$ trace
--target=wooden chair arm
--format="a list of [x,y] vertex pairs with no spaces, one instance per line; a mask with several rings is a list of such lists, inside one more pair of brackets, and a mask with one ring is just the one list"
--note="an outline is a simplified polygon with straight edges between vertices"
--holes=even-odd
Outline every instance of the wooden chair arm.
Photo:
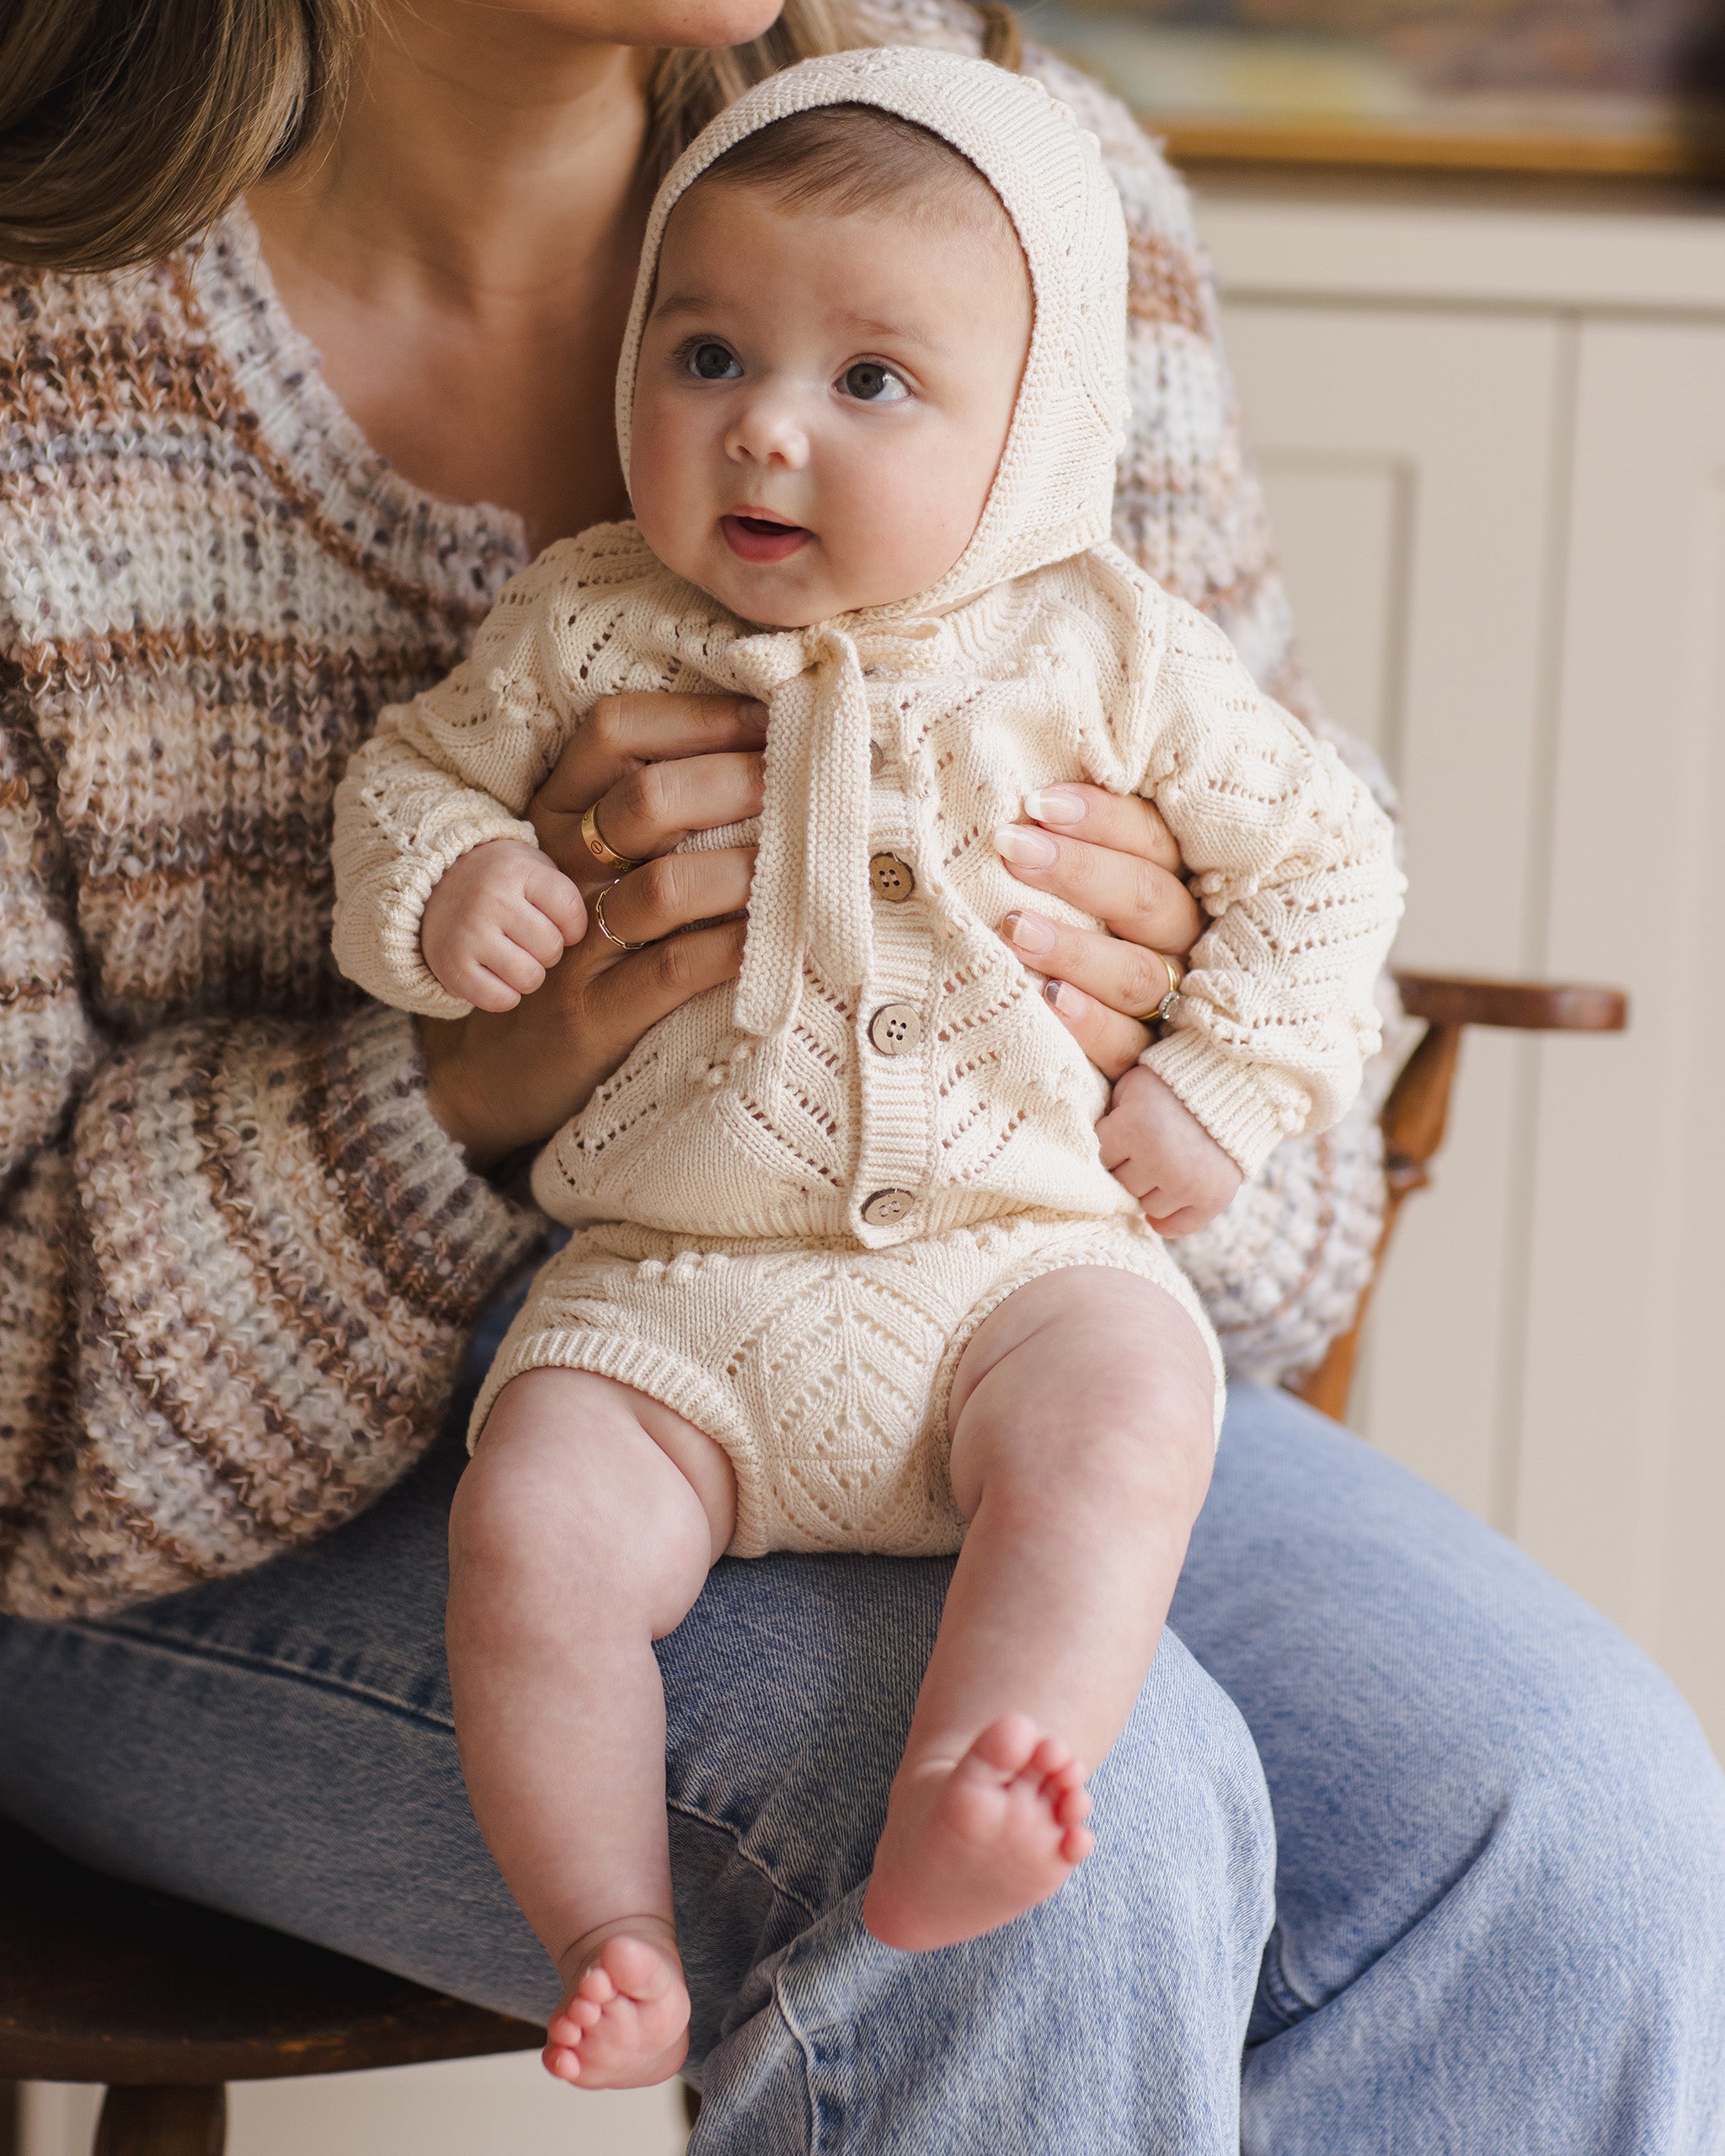
[[1398,970],[1395,977],[1406,1012],[1434,1025],[1461,1027],[1470,1024],[1526,1031],[1622,1031],[1627,1022],[1627,999],[1621,990],[1600,986],[1531,984]]
[[1621,1032],[1627,1023],[1628,1000],[1620,990],[1599,986],[1518,983],[1407,972],[1395,975],[1403,1006],[1409,1016],[1425,1020],[1427,1029],[1397,1078],[1381,1115],[1388,1195],[1384,1225],[1372,1273],[1350,1331],[1332,1342],[1319,1367],[1290,1389],[1336,1420],[1344,1419],[1367,1306],[1404,1200],[1429,1182],[1429,1164],[1442,1145],[1463,1032],[1468,1024],[1527,1031]]

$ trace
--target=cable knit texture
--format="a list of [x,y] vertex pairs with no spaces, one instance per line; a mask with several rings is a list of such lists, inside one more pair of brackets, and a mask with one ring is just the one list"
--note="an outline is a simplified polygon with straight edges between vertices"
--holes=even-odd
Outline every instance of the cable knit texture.
[[[509,590],[451,681],[384,714],[337,795],[335,950],[345,972],[387,1001],[431,1012],[464,1011],[431,979],[417,949],[425,897],[459,851],[495,835],[531,837],[521,814],[588,710],[608,693],[724,689],[757,695],[769,709],[765,796],[742,975],[665,1018],[537,1164],[534,1194],[564,1223],[615,1222],[727,1241],[722,1326],[667,1286],[645,1296],[578,1244],[547,1267],[499,1358],[505,1371],[548,1361],[628,1376],[728,1442],[744,1485],[737,1549],[810,1546],[789,1518],[756,1518],[739,1450],[778,1463],[762,1486],[796,1479],[799,1452],[829,1443],[818,1420],[791,1430],[767,1387],[744,1389],[728,1352],[725,1424],[697,1411],[697,1340],[755,1331],[761,1298],[798,1324],[780,1257],[745,1262],[735,1238],[798,1238],[822,1256],[807,1293],[830,1304],[838,1251],[882,1251],[1013,1216],[1134,1217],[1136,1203],[1101,1164],[1094,1126],[1107,1091],[994,929],[1015,892],[989,841],[1034,787],[1077,777],[1156,799],[1215,922],[1196,948],[1173,1028],[1144,1056],[1250,1176],[1284,1137],[1329,1126],[1349,1107],[1380,1034],[1373,986],[1399,909],[1391,825],[1358,777],[1260,691],[1217,627],[1157,585],[1107,536],[1125,419],[1126,234],[1098,145],[1041,86],[965,56],[889,47],[803,63],[750,91],[690,147],[654,201],[618,376],[617,430],[627,469],[635,368],[667,216],[707,166],[747,134],[811,106],[867,101],[923,124],[955,145],[993,184],[1018,230],[1034,289],[1034,331],[996,478],[967,550],[932,590],[804,630],[759,631],[661,567],[628,523],[557,546]],[[844,1546],[918,1549],[880,1535],[862,1483],[846,1515],[827,1481],[825,1524]],[[685,1377],[617,1364],[621,1342],[650,1319]],[[862,1377],[889,1390],[901,1344],[865,1326]],[[954,1300],[943,1267],[900,1271],[894,1292]],[[1172,1263],[1150,1260],[1140,1230],[1121,1241],[1121,1261],[1172,1280]],[[895,1455],[944,1433],[924,1416],[888,1438]],[[633,1317],[596,1310],[609,1281]]]
[[[276,301],[242,209],[193,248],[140,273],[77,278],[0,269],[0,1608],[40,1615],[97,1612],[247,1566],[328,1529],[399,1476],[437,1425],[470,1317],[531,1250],[537,1223],[466,1174],[426,1112],[403,1018],[355,1009],[328,959],[330,796],[376,711],[444,677],[527,552],[515,519],[430,500],[383,464],[340,409]],[[1118,468],[1114,535],[1144,569],[1223,626],[1261,686],[1330,739],[1306,687],[1217,339],[1215,305],[1182,187],[1121,107],[1062,63],[1033,50],[1026,64],[1097,132],[1128,213],[1130,432]],[[1352,1317],[1382,1218],[1381,1148],[1366,1098],[1327,1137],[1284,1143],[1222,1219],[1177,1251],[1217,1321],[1231,1366],[1267,1378],[1311,1366]],[[978,18],[961,0],[883,0],[882,32],[898,41],[975,52]]]

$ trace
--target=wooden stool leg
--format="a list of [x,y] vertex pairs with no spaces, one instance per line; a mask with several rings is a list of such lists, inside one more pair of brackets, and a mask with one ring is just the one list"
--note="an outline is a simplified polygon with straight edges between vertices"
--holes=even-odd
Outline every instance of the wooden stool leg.
[[93,2156],[223,2156],[227,2135],[227,2090],[223,2085],[208,2086],[109,2087],[97,2127]]

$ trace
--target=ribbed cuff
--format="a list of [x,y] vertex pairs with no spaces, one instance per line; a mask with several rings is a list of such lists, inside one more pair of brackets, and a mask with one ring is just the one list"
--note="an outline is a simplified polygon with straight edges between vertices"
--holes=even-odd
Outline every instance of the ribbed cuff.
[[537,1209],[515,1203],[472,1168],[430,1108],[416,1027],[411,1016],[374,1003],[341,1021],[331,1051],[331,1090],[348,1104],[352,1135],[341,1162],[345,1174],[357,1179],[369,1220],[385,1218],[400,1257],[425,1283],[425,1299],[451,1322],[470,1325],[542,1238],[546,1223]]
[[1202,1033],[1184,1027],[1166,1035],[1145,1051],[1138,1061],[1165,1082],[1215,1140],[1234,1159],[1247,1179],[1254,1175],[1288,1133],[1266,1096],[1263,1074],[1253,1065],[1220,1052]]
[[364,882],[336,909],[331,938],[337,963],[349,979],[394,1007],[430,1017],[456,1021],[468,1015],[474,1006],[446,991],[425,962],[421,942],[425,910],[433,889],[465,853],[495,840],[510,839],[537,848],[538,841],[532,825],[512,817],[501,806],[466,805],[460,818],[436,831],[435,844],[392,865],[387,884]]

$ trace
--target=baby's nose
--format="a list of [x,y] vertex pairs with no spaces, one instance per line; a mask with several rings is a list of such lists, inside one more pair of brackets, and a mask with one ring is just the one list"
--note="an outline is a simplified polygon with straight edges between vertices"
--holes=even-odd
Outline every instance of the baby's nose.
[[803,468],[809,458],[808,433],[786,400],[765,398],[751,401],[732,426],[727,441],[727,453],[737,461]]

